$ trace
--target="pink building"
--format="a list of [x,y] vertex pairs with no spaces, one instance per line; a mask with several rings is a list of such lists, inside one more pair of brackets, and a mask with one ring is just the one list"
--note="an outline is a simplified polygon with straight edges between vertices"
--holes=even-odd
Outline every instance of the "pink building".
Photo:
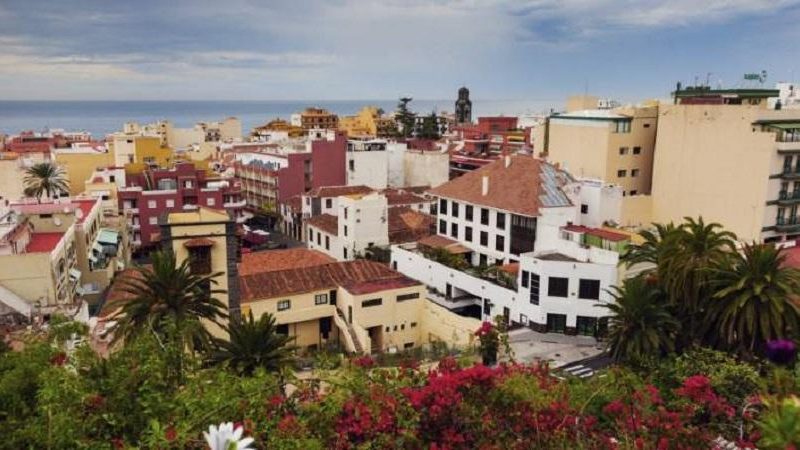
[[127,217],[132,242],[135,247],[149,247],[158,239],[159,225],[159,218],[168,213],[196,209],[199,205],[215,209],[225,210],[240,223],[245,220],[243,210],[245,203],[242,197],[240,181],[232,179],[209,178],[205,170],[197,169],[191,162],[176,163],[172,169],[150,169],[139,175],[128,176],[127,186],[119,191],[119,207]]

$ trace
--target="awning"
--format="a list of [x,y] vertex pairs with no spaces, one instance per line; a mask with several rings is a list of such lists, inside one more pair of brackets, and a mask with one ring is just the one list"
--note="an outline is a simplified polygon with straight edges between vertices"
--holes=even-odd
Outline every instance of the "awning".
[[108,245],[114,245],[114,246],[118,245],[119,239],[119,234],[117,231],[105,229],[101,229],[98,235],[98,242]]
[[795,129],[800,129],[800,122],[795,122],[797,123],[772,123],[764,124],[767,126],[771,128],[782,129],[780,130]]
[[71,268],[73,269],[69,269],[69,276],[75,280],[79,280],[81,276],[81,272],[77,269]]
[[214,245],[215,243],[214,241],[207,238],[195,238],[187,241],[182,244],[187,248],[198,247],[209,247]]
[[95,242],[92,247],[92,249],[98,252],[102,253],[104,250],[103,246],[101,243],[97,242]]

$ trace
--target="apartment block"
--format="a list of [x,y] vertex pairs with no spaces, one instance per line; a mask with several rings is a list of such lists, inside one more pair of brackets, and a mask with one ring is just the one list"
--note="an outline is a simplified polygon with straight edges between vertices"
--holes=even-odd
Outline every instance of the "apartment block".
[[547,160],[560,165],[576,177],[598,179],[604,182],[621,186],[626,195],[636,195],[649,194],[652,188],[652,175],[657,126],[659,117],[657,104],[648,106],[624,107],[609,109],[583,109],[550,116],[546,154]]
[[242,197],[241,183],[237,179],[212,178],[203,170],[196,169],[192,163],[179,163],[169,169],[148,169],[140,175],[128,175],[127,186],[118,191],[119,208],[127,218],[130,232],[130,240],[135,248],[147,248],[159,239],[159,218],[166,214],[177,212],[194,210],[201,206],[227,212],[234,220],[241,223],[246,219],[244,212],[245,201]]
[[317,129],[325,129],[334,130],[338,128],[339,119],[337,115],[330,112],[325,109],[319,108],[307,108],[300,113],[293,114],[291,118],[291,125],[298,126],[306,130]]

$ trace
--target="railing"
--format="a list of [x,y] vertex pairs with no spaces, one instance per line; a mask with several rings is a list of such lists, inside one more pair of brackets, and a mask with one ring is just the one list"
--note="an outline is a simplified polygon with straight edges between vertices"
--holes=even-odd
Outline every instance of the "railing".
[[776,221],[776,225],[780,227],[781,226],[793,226],[800,225],[800,217],[796,216],[794,217],[787,218],[781,217],[777,217]]

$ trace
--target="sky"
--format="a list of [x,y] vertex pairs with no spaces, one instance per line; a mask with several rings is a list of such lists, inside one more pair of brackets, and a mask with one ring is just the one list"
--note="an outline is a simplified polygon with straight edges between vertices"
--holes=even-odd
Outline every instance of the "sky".
[[667,97],[677,81],[692,83],[697,79],[729,87],[743,86],[743,73],[768,71],[768,84],[800,78],[800,0],[295,0],[283,1],[261,0],[145,0],[0,0],[0,100],[295,100],[388,99],[410,94],[417,99],[455,98],[457,88],[466,84],[475,99],[559,101],[570,94],[586,92],[623,101]]

